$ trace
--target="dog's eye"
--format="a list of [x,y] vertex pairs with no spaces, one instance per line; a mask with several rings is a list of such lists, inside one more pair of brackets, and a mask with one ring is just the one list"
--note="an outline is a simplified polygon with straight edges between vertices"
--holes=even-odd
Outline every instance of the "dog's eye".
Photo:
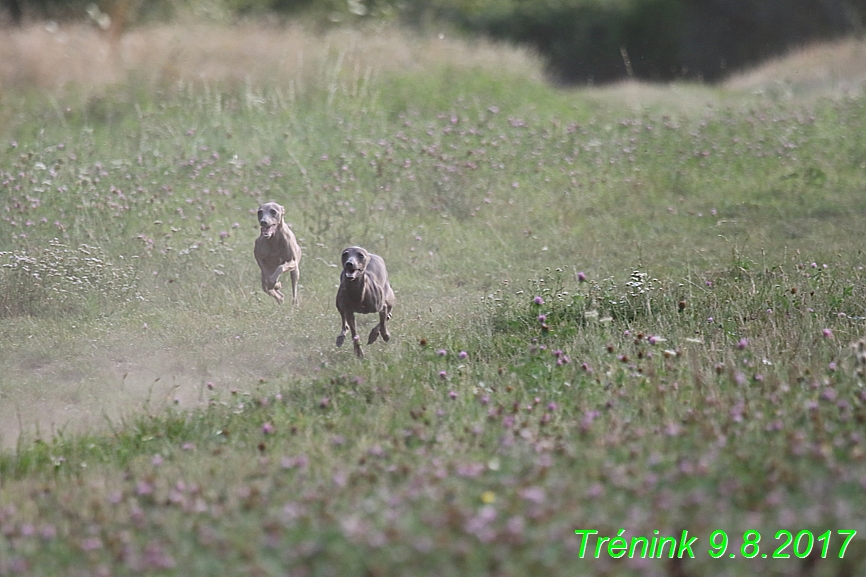
[[270,213],[272,216],[276,215],[276,211],[272,209],[271,209]]

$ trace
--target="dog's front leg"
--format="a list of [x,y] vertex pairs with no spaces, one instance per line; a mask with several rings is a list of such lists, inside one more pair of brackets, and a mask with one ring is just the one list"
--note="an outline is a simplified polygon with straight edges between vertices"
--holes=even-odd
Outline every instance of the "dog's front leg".
[[355,355],[359,358],[363,358],[363,352],[360,345],[360,339],[357,332],[356,321],[354,313],[350,312],[346,316],[346,320],[351,334],[354,348]]
[[337,337],[336,342],[336,346],[340,347],[343,345],[346,333],[349,329],[348,323],[346,319],[346,315],[341,310],[341,331]]
[[278,265],[271,274],[271,282],[276,284],[279,279],[281,274],[285,272],[298,270],[298,261],[294,260],[290,260],[285,262]]
[[260,255],[256,254],[256,260],[261,272],[261,282],[263,291],[277,300],[279,304],[282,304],[284,297],[280,290],[281,285],[278,281],[279,273],[279,267],[272,273],[268,270],[268,266],[264,262]]
[[278,282],[272,282],[270,277],[263,271],[262,274],[262,287],[264,292],[277,300],[279,304],[282,304],[284,300],[284,296],[279,289],[281,288],[281,284]]
[[297,306],[299,302],[297,294],[297,290],[299,275],[297,260],[292,260],[283,263],[276,267],[276,268],[270,276],[269,280],[278,291],[281,287],[281,284],[278,279],[285,271],[290,271],[292,284],[292,303]]

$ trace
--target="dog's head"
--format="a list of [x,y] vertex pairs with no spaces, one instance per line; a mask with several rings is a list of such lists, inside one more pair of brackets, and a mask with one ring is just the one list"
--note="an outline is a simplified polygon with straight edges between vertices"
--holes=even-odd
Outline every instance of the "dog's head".
[[284,207],[274,202],[269,202],[259,206],[257,213],[257,218],[261,228],[261,236],[265,238],[271,238],[282,223],[285,211]]
[[360,247],[354,246],[345,249],[342,253],[341,257],[343,272],[347,280],[353,281],[361,276],[370,260],[370,255],[366,250]]

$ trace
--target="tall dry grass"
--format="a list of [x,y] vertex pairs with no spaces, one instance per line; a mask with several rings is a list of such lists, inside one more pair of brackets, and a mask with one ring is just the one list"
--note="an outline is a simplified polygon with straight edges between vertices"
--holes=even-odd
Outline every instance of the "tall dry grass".
[[[420,35],[412,31],[391,27],[359,29],[341,28],[318,33],[300,24],[281,26],[261,22],[232,26],[210,23],[182,23],[133,28],[119,38],[92,25],[44,23],[3,30],[0,34],[0,89],[33,88],[57,93],[73,86],[86,93],[98,92],[133,77],[150,88],[176,82],[236,83],[247,82],[257,85],[283,82],[320,71],[329,58],[342,55],[344,65],[365,72],[423,72],[444,66],[508,71],[513,75],[539,81],[544,80],[544,63],[532,49],[449,34]],[[731,77],[720,85],[721,91],[682,84],[656,85],[633,81],[589,89],[585,93],[604,102],[614,101],[632,107],[656,107],[672,100],[695,109],[717,102],[724,93],[772,93],[790,97],[810,97],[848,93],[866,85],[866,42],[855,38],[807,46]]]
[[862,90],[866,84],[866,41],[852,38],[801,47],[784,56],[770,60],[749,70],[733,76],[722,85],[726,88],[737,91],[760,92],[781,91],[783,95],[805,97],[846,93]]
[[55,91],[71,85],[91,91],[126,80],[131,73],[151,85],[182,81],[271,83],[292,78],[309,70],[317,71],[326,58],[343,54],[347,64],[365,70],[384,71],[422,71],[441,65],[464,68],[504,69],[527,78],[541,79],[543,66],[539,58],[527,49],[477,40],[468,40],[445,35],[421,36],[392,28],[366,29],[338,29],[317,33],[297,24],[285,26],[252,24],[229,27],[212,24],[178,24],[137,28],[127,32],[115,45],[108,34],[92,26],[74,24],[59,26],[54,23],[7,30],[0,34],[0,88],[23,86]]

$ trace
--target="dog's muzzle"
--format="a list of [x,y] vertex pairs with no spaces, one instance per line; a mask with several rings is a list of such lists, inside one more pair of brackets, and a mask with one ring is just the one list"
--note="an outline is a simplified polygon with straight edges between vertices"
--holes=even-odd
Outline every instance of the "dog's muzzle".
[[344,273],[347,280],[353,281],[357,278],[360,272],[355,266],[348,262],[344,268]]
[[261,227],[261,236],[265,238],[271,238],[274,234],[277,228],[277,224],[260,223]]

